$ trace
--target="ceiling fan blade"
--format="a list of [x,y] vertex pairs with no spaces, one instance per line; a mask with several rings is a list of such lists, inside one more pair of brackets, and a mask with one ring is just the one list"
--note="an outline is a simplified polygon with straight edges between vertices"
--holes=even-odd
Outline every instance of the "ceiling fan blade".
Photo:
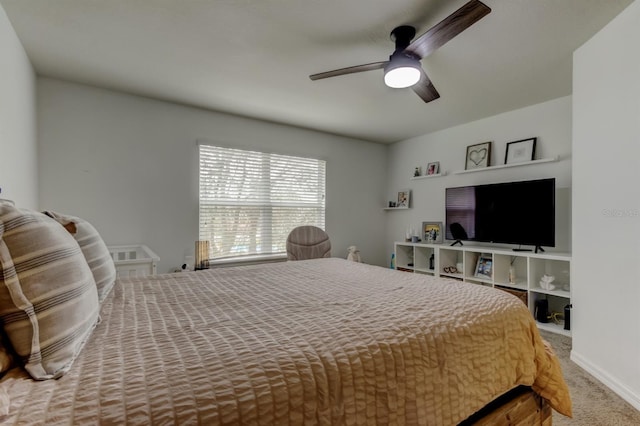
[[490,8],[478,0],[471,0],[455,12],[414,40],[405,50],[418,56],[424,58],[485,16],[491,12]]
[[424,71],[425,70],[421,70],[421,77],[419,81],[412,88],[417,95],[426,103],[430,102],[440,97],[440,95]]
[[349,74],[381,69],[387,65],[388,61],[384,61],[382,62],[378,62],[344,68],[334,70],[315,74],[310,75],[309,77],[311,80],[315,80]]

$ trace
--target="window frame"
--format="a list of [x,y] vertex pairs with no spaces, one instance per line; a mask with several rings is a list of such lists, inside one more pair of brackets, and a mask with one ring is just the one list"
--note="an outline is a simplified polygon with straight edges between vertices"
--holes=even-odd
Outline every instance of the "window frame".
[[[282,235],[275,236],[277,231],[274,225],[274,213],[279,208],[291,208],[302,207],[302,211],[316,212],[316,221],[312,223],[308,221],[291,225],[283,222],[291,228],[286,230],[287,235],[295,226],[311,224],[325,229],[326,223],[326,213],[327,163],[325,159],[307,155],[298,155],[262,150],[252,147],[234,146],[213,142],[207,142],[197,141],[198,151],[198,239],[212,240],[206,236],[211,235],[211,231],[203,230],[203,206],[208,203],[212,206],[229,207],[237,206],[240,213],[243,206],[261,211],[257,215],[259,224],[253,228],[255,233],[253,241],[250,234],[237,234],[247,236],[253,242],[260,242],[250,246],[247,253],[233,253],[233,245],[230,251],[219,253],[211,240],[209,257],[211,263],[220,264],[243,262],[278,260],[286,257],[286,235],[281,243]],[[219,150],[218,155],[223,156],[224,151],[247,152],[247,155],[257,155],[261,157],[260,186],[269,189],[261,193],[257,204],[255,199],[249,202],[238,200],[231,202],[217,201],[213,198],[205,198],[202,193],[203,177],[203,149]],[[317,183],[318,192],[311,192],[316,195],[317,202],[282,200],[278,201],[273,199],[272,173],[274,164],[281,163],[283,158],[301,159],[300,165],[306,162],[314,162],[317,169]],[[282,167],[276,170],[282,172],[289,167]],[[279,241],[274,245],[274,237]],[[294,188],[300,186],[295,184]]]

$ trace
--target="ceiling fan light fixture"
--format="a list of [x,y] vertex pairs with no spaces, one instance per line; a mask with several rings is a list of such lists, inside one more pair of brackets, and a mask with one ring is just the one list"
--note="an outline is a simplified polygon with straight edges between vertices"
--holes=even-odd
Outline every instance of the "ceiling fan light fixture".
[[413,67],[407,67],[405,66],[392,69],[385,73],[384,80],[385,84],[389,87],[394,88],[406,88],[415,85],[419,81],[420,77],[420,71]]
[[384,81],[387,86],[393,88],[406,88],[415,85],[421,79],[421,66],[419,60],[414,57],[407,55],[394,55],[384,69]]

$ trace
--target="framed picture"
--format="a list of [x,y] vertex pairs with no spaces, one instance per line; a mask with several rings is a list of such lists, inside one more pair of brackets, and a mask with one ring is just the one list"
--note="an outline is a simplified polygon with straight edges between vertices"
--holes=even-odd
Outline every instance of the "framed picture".
[[442,222],[422,222],[423,242],[428,243],[443,243],[443,232]]
[[479,278],[492,279],[492,270],[493,262],[492,255],[482,253],[478,258],[475,271],[475,276]]
[[491,149],[491,142],[486,142],[478,144],[467,146],[466,157],[465,170],[475,169],[488,167],[490,163]]
[[531,138],[507,143],[506,147],[505,164],[511,164],[532,161],[534,158],[537,138]]
[[409,189],[405,189],[398,192],[397,202],[395,207],[398,208],[407,208],[409,207],[410,199],[410,191]]
[[427,170],[426,175],[434,175],[439,173],[439,162],[432,162],[427,165]]

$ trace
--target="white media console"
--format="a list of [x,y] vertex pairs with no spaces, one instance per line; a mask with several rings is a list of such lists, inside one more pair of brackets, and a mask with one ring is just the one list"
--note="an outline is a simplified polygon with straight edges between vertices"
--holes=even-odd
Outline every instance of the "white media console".
[[[531,313],[535,318],[536,301],[547,299],[550,313],[564,314],[564,308],[571,303],[570,271],[571,255],[563,253],[540,253],[516,251],[479,246],[450,246],[442,244],[413,243],[408,242],[394,242],[395,269],[411,272],[451,278],[474,284],[483,285],[505,290],[517,296],[526,303]],[[564,321],[559,315],[555,318],[546,323],[537,321],[538,328],[570,336],[570,330],[565,330]],[[554,290],[541,287],[540,281],[544,275],[556,277],[552,283]],[[483,273],[477,274],[478,260],[482,257],[483,263]]]

